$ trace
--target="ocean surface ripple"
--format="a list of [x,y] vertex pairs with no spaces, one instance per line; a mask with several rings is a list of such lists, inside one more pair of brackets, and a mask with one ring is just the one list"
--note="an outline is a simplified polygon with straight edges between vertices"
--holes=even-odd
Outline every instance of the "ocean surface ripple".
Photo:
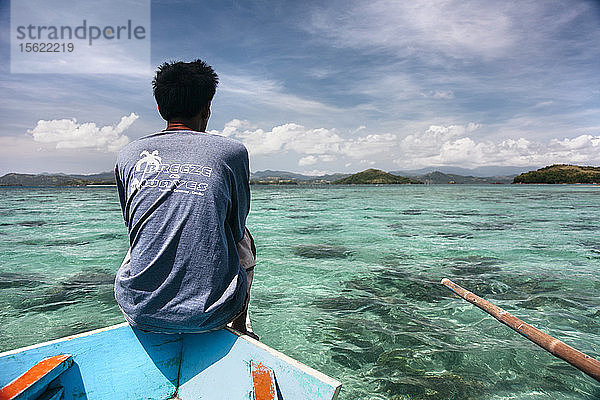
[[[250,308],[254,328],[263,342],[343,382],[340,399],[600,399],[600,385],[576,369],[550,355],[439,284],[444,276],[503,308],[527,322],[596,358],[600,358],[600,187],[579,185],[401,186],[255,186],[248,226],[256,240],[258,258]],[[125,321],[113,298],[113,278],[129,246],[115,188],[0,188],[0,352]]]

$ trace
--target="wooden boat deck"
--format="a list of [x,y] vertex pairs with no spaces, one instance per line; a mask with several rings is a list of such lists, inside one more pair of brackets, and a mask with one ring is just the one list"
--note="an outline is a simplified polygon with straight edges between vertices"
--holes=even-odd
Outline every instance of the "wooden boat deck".
[[335,399],[341,387],[339,382],[247,336],[241,335],[234,331],[224,330],[201,334],[179,334],[175,335],[144,333],[125,323],[0,354],[0,387],[5,386],[43,359],[60,354],[70,354],[74,363],[50,385],[64,387],[63,399],[182,399],[256,399],[252,372],[261,366],[272,373],[277,398],[288,400],[299,399]]

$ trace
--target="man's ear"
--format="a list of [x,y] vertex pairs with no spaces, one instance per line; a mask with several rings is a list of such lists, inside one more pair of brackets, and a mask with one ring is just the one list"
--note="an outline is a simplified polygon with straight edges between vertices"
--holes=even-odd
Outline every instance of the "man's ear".
[[200,113],[202,118],[208,120],[211,114],[211,110],[210,109],[211,105],[210,101],[205,107],[203,107]]

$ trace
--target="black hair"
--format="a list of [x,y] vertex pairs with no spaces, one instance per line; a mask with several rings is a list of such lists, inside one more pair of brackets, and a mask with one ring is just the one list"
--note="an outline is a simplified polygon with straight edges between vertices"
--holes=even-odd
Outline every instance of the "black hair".
[[166,62],[159,66],[155,77],[152,82],[154,95],[161,115],[167,121],[177,117],[182,118],[190,118],[195,116],[205,107],[209,105],[215,93],[218,82],[218,77],[211,66],[207,65],[204,61],[199,59],[191,62]]

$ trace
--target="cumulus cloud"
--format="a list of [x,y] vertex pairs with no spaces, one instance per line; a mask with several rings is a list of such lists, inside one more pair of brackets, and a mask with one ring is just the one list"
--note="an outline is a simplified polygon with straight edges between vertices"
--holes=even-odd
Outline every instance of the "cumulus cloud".
[[370,134],[356,138],[346,140],[342,148],[341,153],[354,159],[363,159],[369,157],[375,157],[379,159],[389,158],[397,144],[397,136],[394,134],[385,133],[387,134]]
[[[243,121],[238,119],[234,119],[226,123],[223,130],[221,134],[228,137],[236,134],[238,131],[251,129],[252,127],[248,121]],[[219,133],[215,130],[210,133]]]
[[449,143],[467,133],[476,130],[479,126],[473,123],[465,125],[454,125],[446,126],[432,125],[424,132],[411,134],[407,136],[398,143],[400,150],[410,158],[416,157],[433,157],[439,154],[444,144]]
[[298,161],[298,165],[301,166],[307,166],[316,164],[318,162],[318,158],[312,155],[308,155],[310,156],[303,157]]
[[34,129],[26,131],[32,135],[34,140],[41,143],[56,143],[56,149],[78,149],[83,148],[94,149],[107,152],[116,152],[131,141],[129,138],[122,134],[140,117],[134,113],[127,116],[123,116],[117,125],[98,127],[94,122],[82,123],[78,123],[75,118],[70,119],[52,120],[48,121],[44,120],[39,121]]
[[317,155],[319,156],[310,155],[303,157],[298,161],[298,165],[301,166],[307,166],[325,162],[332,162],[337,160],[337,156],[329,154],[325,154],[323,155]]
[[595,165],[600,163],[600,136],[581,135],[574,138],[552,139],[547,142],[529,140],[525,138],[507,139],[495,142],[490,140],[479,141],[468,136],[478,125],[465,126],[431,127],[422,135],[410,135],[400,141],[399,146],[407,157],[397,158],[393,161],[401,167],[455,165],[467,167],[474,167],[484,165],[512,165],[516,166],[545,165],[557,163],[579,163]]
[[482,125],[475,123],[444,125],[432,125],[420,132],[412,133],[403,137],[399,134],[383,133],[349,137],[344,137],[334,129],[321,128],[311,129],[295,123],[284,124],[268,130],[261,129],[251,125],[248,121],[233,120],[226,124],[221,134],[240,140],[248,147],[250,154],[254,157],[265,157],[284,154],[289,154],[291,159],[296,155],[298,167],[320,166],[326,163],[333,163],[328,168],[332,169],[336,165],[347,168],[351,165],[410,168],[432,166],[454,165],[470,168],[485,165],[511,165],[516,166],[547,165],[555,163],[579,163],[591,165],[600,164],[600,136],[585,134],[573,138],[553,139],[546,141],[537,141],[521,137],[500,140],[496,141],[478,139]]
[[[294,153],[299,156],[298,165],[303,166],[335,162],[342,157],[357,160],[364,160],[368,158],[391,159],[395,151],[397,151],[398,139],[395,134],[369,134],[352,138],[344,138],[334,129],[322,128],[310,129],[296,123],[289,123],[274,127],[269,130],[264,130],[251,125],[248,121],[234,119],[226,124],[221,134],[240,140],[246,145],[250,154],[255,157],[288,153]],[[361,127],[361,131],[367,127]]]
[[[344,142],[344,139],[333,129],[317,128],[319,129],[308,129],[304,126],[293,123],[289,123],[274,127],[268,131],[254,127],[247,121],[242,121],[235,119],[226,124],[222,134],[226,136],[231,136],[243,142],[247,147],[251,155],[262,155],[280,153],[291,151],[301,154],[322,155],[330,155],[339,153],[340,147]],[[308,159],[304,162],[310,163],[312,159]],[[322,158],[322,162],[328,158]]]

